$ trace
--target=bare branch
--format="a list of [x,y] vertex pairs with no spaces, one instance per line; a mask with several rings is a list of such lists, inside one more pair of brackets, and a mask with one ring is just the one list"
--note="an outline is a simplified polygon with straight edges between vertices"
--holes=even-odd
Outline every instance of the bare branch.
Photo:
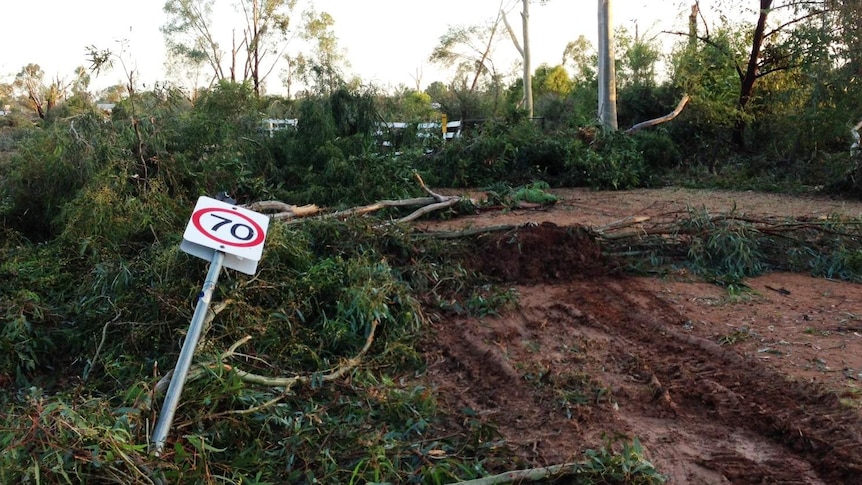
[[670,113],[666,115],[650,120],[638,123],[628,129],[625,133],[630,134],[635,132],[641,129],[650,127],[670,121],[680,114],[690,99],[689,95],[685,95],[678,104],[676,108]]
[[506,16],[505,12],[500,11],[500,14],[511,39],[515,47],[523,58],[525,54],[523,49],[513,29],[509,23]]

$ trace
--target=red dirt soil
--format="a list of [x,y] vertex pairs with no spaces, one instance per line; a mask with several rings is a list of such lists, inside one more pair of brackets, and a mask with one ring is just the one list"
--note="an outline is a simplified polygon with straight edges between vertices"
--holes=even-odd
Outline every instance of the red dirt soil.
[[532,211],[490,212],[453,220],[423,223],[432,231],[514,224],[519,228],[489,235],[474,265],[510,285],[518,293],[518,308],[500,315],[480,318],[436,317],[434,339],[424,344],[430,368],[424,378],[436,388],[441,405],[455,413],[468,409],[473,417],[496,427],[508,447],[526,463],[542,466],[580,460],[585,449],[602,447],[608,437],[639,438],[651,461],[672,483],[723,484],[862,484],[862,285],[776,272],[746,281],[753,291],[734,297],[724,289],[682,274],[665,279],[627,276],[602,257],[601,249],[581,226],[600,226],[633,215],[657,216],[689,207],[757,215],[813,216],[835,214],[862,218],[862,203],[764,194],[665,189],[610,193],[581,190],[555,191],[562,199],[555,206]]

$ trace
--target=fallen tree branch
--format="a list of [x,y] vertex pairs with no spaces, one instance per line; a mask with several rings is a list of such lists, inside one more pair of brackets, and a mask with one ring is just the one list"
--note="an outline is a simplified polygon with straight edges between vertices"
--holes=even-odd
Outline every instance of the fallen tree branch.
[[[202,338],[204,338],[216,315],[225,309],[232,300],[228,300],[213,304],[209,307],[203,322],[203,329],[201,333]],[[170,369],[157,383],[154,390],[157,396],[166,392],[173,375],[174,369]],[[203,369],[197,369],[194,376],[191,369],[187,377],[187,382],[195,379],[203,374]]]
[[689,95],[685,95],[674,110],[670,113],[661,117],[635,124],[635,125],[625,131],[626,134],[631,134],[642,129],[647,128],[670,121],[679,115],[690,99]]
[[599,235],[607,231],[629,227],[638,224],[646,222],[650,220],[650,216],[630,216],[623,219],[602,226],[590,228],[592,232]]
[[403,223],[410,222],[428,213],[438,210],[453,206],[460,201],[460,198],[453,197],[442,201],[425,206],[402,218],[397,220],[396,223]]
[[[267,408],[279,402],[289,395],[290,390],[297,385],[308,385],[312,382],[331,382],[339,379],[357,367],[372,345],[379,322],[375,319],[371,323],[368,335],[363,346],[356,355],[346,360],[336,368],[323,375],[316,373],[309,375],[300,375],[288,377],[271,377],[247,372],[223,362],[233,356],[238,348],[251,340],[252,336],[246,336],[235,343],[226,351],[220,355],[218,361],[205,364],[197,364],[193,366],[188,375],[187,382],[199,378],[208,371],[221,370],[235,373],[245,383],[271,387],[278,387],[283,388],[280,394],[265,402],[247,409],[225,411],[209,415],[205,418],[209,419],[232,415],[250,414]],[[162,381],[167,380],[163,389],[167,389],[173,369],[157,384],[157,389],[162,385]],[[176,427],[181,428],[189,425],[192,423],[184,423]]]
[[417,233],[415,236],[422,237],[442,239],[454,239],[473,236],[481,234],[513,230],[519,226],[513,225],[497,225],[499,226],[479,227],[470,228],[459,231],[434,231]]
[[515,483],[519,483],[523,481],[537,481],[551,479],[556,479],[577,473],[580,467],[578,463],[567,463],[553,466],[519,470],[506,472],[500,474],[482,478],[458,482],[452,485],[497,485]]
[[430,195],[440,202],[453,198],[460,199],[460,197],[454,196],[445,196],[434,192],[428,188],[421,176],[418,172],[414,172],[414,176],[417,180],[420,185],[420,187],[424,190]]
[[270,387],[283,387],[286,394],[293,386],[298,384],[305,385],[309,384],[314,380],[318,380],[322,382],[329,382],[339,379],[359,365],[363,356],[367,353],[374,339],[378,321],[374,320],[371,324],[371,328],[362,349],[353,357],[348,359],[337,368],[324,375],[317,377],[317,374],[311,375],[304,375],[288,377],[269,377],[251,373],[235,368],[232,369],[243,382]]
[[258,201],[245,206],[249,210],[265,213],[269,211],[277,211],[273,214],[268,214],[272,220],[277,220],[291,219],[311,216],[319,213],[320,209],[316,204],[310,204],[302,206],[297,206],[278,201],[271,200],[269,201]]
[[369,214],[387,208],[398,207],[423,206],[412,213],[395,221],[395,223],[410,222],[428,213],[453,206],[463,199],[459,196],[446,196],[436,193],[427,187],[424,181],[418,173],[413,173],[420,186],[430,196],[392,200],[383,200],[370,204],[346,209],[326,214],[320,214],[320,209],[315,205],[296,206],[277,201],[264,201],[252,203],[245,207],[250,210],[263,211],[279,211],[269,217],[275,220],[285,220],[289,223],[296,222],[302,217],[315,216],[323,219],[332,218],[343,218],[352,216]]
[[338,218],[356,215],[363,215],[389,207],[401,207],[421,205],[425,206],[439,202],[433,197],[423,197],[421,198],[416,198],[397,200],[384,200],[368,205],[351,208],[320,216],[322,218]]

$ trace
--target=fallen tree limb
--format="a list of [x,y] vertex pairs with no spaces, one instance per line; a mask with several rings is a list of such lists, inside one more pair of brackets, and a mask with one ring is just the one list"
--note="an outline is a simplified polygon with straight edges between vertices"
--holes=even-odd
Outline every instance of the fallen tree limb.
[[[300,375],[288,377],[269,377],[241,370],[223,362],[235,355],[238,348],[251,340],[252,336],[246,336],[235,343],[226,351],[220,355],[218,361],[204,364],[196,364],[191,368],[187,378],[187,383],[202,376],[209,371],[218,370],[233,372],[245,383],[270,387],[276,387],[283,388],[281,393],[270,400],[248,409],[225,411],[207,416],[208,419],[230,415],[247,414],[259,411],[274,405],[285,398],[293,387],[297,385],[308,385],[312,382],[329,382],[338,380],[357,367],[370,348],[375,338],[376,330],[379,324],[378,320],[373,320],[364,344],[356,355],[346,360],[340,365],[324,374],[315,373],[310,375]],[[157,391],[162,388],[166,391],[173,373],[172,369],[156,386]],[[186,423],[177,427],[183,427],[191,423]]]
[[369,214],[387,208],[399,207],[422,206],[412,213],[395,221],[395,223],[411,222],[426,214],[455,205],[463,199],[459,196],[446,196],[436,193],[427,187],[424,181],[418,173],[413,173],[420,186],[430,196],[404,199],[378,201],[371,204],[346,209],[326,214],[320,214],[321,210],[317,205],[311,204],[303,206],[296,206],[277,201],[263,201],[250,204],[245,208],[258,211],[278,211],[270,216],[273,220],[284,220],[289,223],[296,222],[302,217],[315,216],[323,219],[330,218],[343,218],[353,216]]
[[423,197],[421,198],[414,198],[398,200],[382,200],[368,205],[351,208],[336,212],[322,215],[321,218],[338,218],[356,215],[363,215],[389,207],[397,207],[416,206],[418,205],[425,206],[439,202],[433,197]]
[[511,471],[487,477],[459,482],[457,482],[453,485],[497,485],[515,483],[519,483],[523,481],[537,481],[551,479],[556,479],[577,473],[580,466],[576,463],[567,463],[553,466]]
[[455,205],[460,201],[460,198],[453,197],[439,202],[427,205],[396,221],[398,223],[403,223],[410,222],[426,214]]
[[670,113],[664,116],[638,123],[625,131],[626,134],[631,134],[642,129],[647,128],[670,121],[680,114],[690,99],[689,95],[685,95],[678,104],[676,108]]
[[499,226],[480,227],[470,228],[459,231],[437,231],[416,233],[415,235],[419,237],[435,238],[440,239],[454,239],[466,237],[470,237],[481,234],[505,231],[516,229],[519,226],[513,225],[497,225]]
[[597,234],[601,234],[607,231],[629,227],[638,224],[646,222],[650,220],[650,216],[632,216],[598,227],[592,227],[591,231]]
[[318,214],[321,208],[314,204],[310,204],[302,206],[297,206],[278,201],[270,200],[272,201],[259,201],[250,204],[244,207],[250,210],[264,213],[272,211],[277,211],[273,214],[268,214],[272,220],[277,220],[292,219],[297,218],[306,217]]

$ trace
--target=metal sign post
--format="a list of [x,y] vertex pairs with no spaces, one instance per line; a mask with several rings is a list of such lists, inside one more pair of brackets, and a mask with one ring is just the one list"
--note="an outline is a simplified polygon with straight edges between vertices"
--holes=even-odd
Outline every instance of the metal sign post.
[[262,252],[269,221],[268,216],[239,207],[227,202],[206,197],[200,197],[184,234],[180,248],[191,255],[210,260],[209,270],[202,288],[190,326],[170,382],[151,442],[151,449],[158,456],[163,450],[192,360],[203,326],[215,287],[222,267],[231,268],[247,274],[254,274]]
[[152,438],[152,445],[154,452],[157,456],[161,454],[168,433],[191,365],[193,355],[199,339],[210,303],[213,291],[216,285],[223,263],[225,255],[222,251],[214,251],[207,275],[197,302],[196,308],[185,340],[170,382],[165,398]]

